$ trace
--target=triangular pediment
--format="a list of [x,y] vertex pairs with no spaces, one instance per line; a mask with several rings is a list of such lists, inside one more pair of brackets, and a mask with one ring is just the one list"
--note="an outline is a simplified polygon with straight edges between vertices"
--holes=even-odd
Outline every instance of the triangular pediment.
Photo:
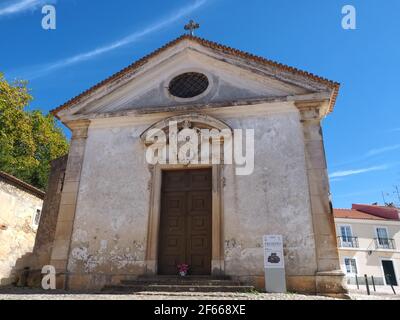
[[[230,52],[222,51],[217,48],[208,47],[191,37],[185,37],[162,51],[142,61],[134,67],[130,67],[72,100],[61,108],[56,109],[53,113],[62,119],[73,115],[88,116],[99,114],[110,114],[133,110],[160,109],[191,105],[206,105],[232,103],[292,96],[304,95],[322,92],[328,93],[333,92],[335,83],[330,83],[326,80],[300,72],[295,72],[291,69],[263,60],[258,61],[253,55],[248,57]],[[206,76],[208,80],[207,89],[201,94],[192,98],[180,98],[173,96],[169,90],[170,82],[176,77],[187,72],[198,73]]]

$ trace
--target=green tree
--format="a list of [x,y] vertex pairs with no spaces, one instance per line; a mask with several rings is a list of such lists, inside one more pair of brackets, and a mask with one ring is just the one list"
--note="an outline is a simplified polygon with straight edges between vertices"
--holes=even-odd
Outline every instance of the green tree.
[[26,81],[15,81],[11,83],[7,82],[2,73],[0,73],[0,170],[13,175],[20,179],[41,189],[46,189],[50,168],[50,162],[55,159],[68,153],[68,141],[52,115],[45,115],[40,111],[27,111],[26,108],[32,100]]

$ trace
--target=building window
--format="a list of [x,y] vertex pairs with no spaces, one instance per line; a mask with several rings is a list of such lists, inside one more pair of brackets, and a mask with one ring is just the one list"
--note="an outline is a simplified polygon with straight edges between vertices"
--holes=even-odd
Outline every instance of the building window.
[[379,247],[380,248],[387,248],[387,250],[390,246],[388,232],[387,228],[383,227],[377,227],[376,230],[377,240],[377,244]]
[[353,237],[352,229],[350,225],[341,225],[340,228],[340,234],[339,241],[340,247],[350,247],[354,248],[358,247],[358,239],[357,237]]
[[357,274],[357,266],[356,259],[352,258],[345,258],[344,261],[345,261],[345,265],[347,274]]
[[352,236],[352,231],[350,226],[340,226],[341,234],[343,241],[345,241],[346,242],[351,240]]
[[33,223],[36,228],[39,224],[41,216],[41,211],[42,210],[38,209],[36,210],[36,214],[35,214]]
[[189,72],[180,75],[172,79],[169,85],[169,90],[170,94],[176,97],[188,99],[189,98],[193,98],[200,95],[206,91],[209,86],[209,82],[208,78],[204,74],[193,72]]

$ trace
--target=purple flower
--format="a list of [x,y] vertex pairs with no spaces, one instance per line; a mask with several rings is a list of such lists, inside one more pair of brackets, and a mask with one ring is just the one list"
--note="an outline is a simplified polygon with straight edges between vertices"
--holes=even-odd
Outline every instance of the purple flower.
[[184,273],[188,272],[189,268],[189,265],[187,264],[179,264],[177,267],[179,272],[186,272]]

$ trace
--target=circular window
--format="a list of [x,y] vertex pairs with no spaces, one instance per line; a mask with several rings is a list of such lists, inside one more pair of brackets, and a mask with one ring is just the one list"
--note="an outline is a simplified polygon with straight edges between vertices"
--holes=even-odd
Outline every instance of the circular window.
[[169,92],[174,96],[180,98],[192,98],[197,96],[205,92],[209,85],[209,80],[204,74],[192,72],[188,72],[190,73],[185,73],[178,76],[171,80],[169,87]]

